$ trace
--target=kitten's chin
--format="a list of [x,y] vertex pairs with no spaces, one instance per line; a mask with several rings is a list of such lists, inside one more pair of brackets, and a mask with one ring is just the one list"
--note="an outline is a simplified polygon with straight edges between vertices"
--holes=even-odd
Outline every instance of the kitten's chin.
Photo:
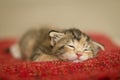
[[85,61],[89,59],[88,57],[82,56],[78,59],[70,60],[72,62],[76,63]]
[[67,59],[69,58],[62,58],[64,57],[60,58],[62,61],[68,62],[72,62],[76,63],[85,61],[89,59],[89,56],[87,55],[82,55],[81,57],[77,58]]

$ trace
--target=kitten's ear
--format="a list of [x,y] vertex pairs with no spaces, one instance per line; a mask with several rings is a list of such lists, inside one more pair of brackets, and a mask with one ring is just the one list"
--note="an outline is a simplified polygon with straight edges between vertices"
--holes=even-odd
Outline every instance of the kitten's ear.
[[103,45],[97,42],[93,41],[94,47],[95,47],[95,51],[102,50],[104,51],[105,49]]
[[65,34],[61,32],[51,31],[50,30],[49,35],[51,39],[51,45],[54,46],[59,40],[65,36]]

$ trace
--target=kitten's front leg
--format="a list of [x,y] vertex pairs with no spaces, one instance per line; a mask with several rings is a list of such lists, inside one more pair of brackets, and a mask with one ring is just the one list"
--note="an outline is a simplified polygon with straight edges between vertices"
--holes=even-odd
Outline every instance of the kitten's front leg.
[[54,61],[59,59],[57,57],[45,54],[43,54],[39,56],[33,61],[38,61],[36,62],[43,61]]
[[47,55],[49,54],[44,53],[40,50],[38,50],[34,53],[33,54],[31,57],[31,60],[34,61],[38,62],[41,61],[51,61],[58,60],[58,58],[52,55]]

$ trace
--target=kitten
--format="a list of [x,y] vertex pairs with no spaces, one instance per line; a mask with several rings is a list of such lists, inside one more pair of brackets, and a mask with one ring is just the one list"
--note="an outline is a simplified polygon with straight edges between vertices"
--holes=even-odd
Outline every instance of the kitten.
[[[96,42],[89,37],[89,36],[82,32],[78,29],[74,28],[66,29],[60,29],[48,27],[43,27],[39,29],[33,29],[24,34],[22,38],[20,40],[18,44],[18,50],[20,50],[20,53],[18,54],[21,54],[20,58],[21,58],[28,61],[49,61],[58,60],[74,62],[81,62],[91,58],[96,57],[99,50],[104,50],[104,46],[97,42]],[[14,52],[13,56],[15,56],[14,48],[11,48],[12,52]]]

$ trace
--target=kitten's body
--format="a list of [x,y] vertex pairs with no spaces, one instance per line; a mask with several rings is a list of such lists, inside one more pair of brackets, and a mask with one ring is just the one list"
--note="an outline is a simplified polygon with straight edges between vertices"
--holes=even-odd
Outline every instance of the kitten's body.
[[21,58],[22,58],[29,61],[45,61],[60,60],[67,61],[78,62],[86,60],[90,58],[91,58],[95,57],[97,53],[100,48],[103,49],[104,47],[98,43],[94,41],[88,36],[84,33],[82,32],[78,29],[73,28],[71,29],[61,29],[49,27],[43,27],[39,29],[34,29],[29,31],[24,35],[23,36],[19,42],[19,48],[22,55]]
[[[56,58],[54,57],[56,56],[51,56],[52,52],[51,51],[52,49],[50,48],[52,48],[50,44],[50,39],[49,35],[48,35],[51,30],[53,30],[53,28],[54,27],[43,27],[39,29],[33,29],[29,31],[24,35],[23,36],[20,41],[19,43],[21,54],[22,52],[22,58],[26,60],[34,60],[38,61],[38,57],[39,59],[39,61],[44,61],[48,60],[48,61]],[[55,31],[57,29],[55,28],[54,28]]]

